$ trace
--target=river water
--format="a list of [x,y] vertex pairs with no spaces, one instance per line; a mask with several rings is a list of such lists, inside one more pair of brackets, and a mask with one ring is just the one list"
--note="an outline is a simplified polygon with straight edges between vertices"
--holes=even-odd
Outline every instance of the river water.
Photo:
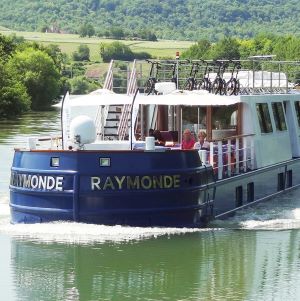
[[112,227],[71,223],[62,223],[26,225],[11,225],[9,221],[9,177],[14,147],[26,146],[26,137],[39,134],[46,135],[58,133],[60,127],[59,114],[55,112],[27,114],[17,120],[0,122],[0,278],[0,300],[85,300],[205,300],[300,300],[300,190],[296,190],[253,208],[248,209],[225,221],[214,222],[206,229],[133,228],[117,226]]

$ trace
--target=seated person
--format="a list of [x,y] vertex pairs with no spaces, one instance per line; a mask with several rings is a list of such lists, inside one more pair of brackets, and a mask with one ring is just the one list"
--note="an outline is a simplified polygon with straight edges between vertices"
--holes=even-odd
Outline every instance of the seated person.
[[165,142],[162,136],[160,131],[159,130],[155,130],[153,133],[153,134],[155,141],[155,145],[158,146],[165,146]]
[[148,136],[150,137],[154,137],[154,129],[150,128],[148,132]]
[[185,150],[193,149],[195,143],[195,139],[194,139],[192,134],[190,130],[191,129],[185,129],[183,133],[182,144],[182,149]]
[[206,136],[206,133],[203,131],[199,131],[198,135],[198,139],[199,141],[195,143],[193,147],[194,149],[203,150],[208,150],[210,149],[210,145],[208,141],[205,140]]

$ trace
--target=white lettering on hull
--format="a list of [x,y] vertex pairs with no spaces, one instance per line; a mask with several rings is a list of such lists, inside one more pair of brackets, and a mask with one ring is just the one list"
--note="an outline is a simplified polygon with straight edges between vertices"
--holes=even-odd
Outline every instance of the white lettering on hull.
[[180,175],[159,175],[151,176],[146,175],[142,176],[121,176],[91,177],[91,191],[104,190],[139,190],[144,189],[142,190],[157,189],[172,189],[180,187]]
[[37,175],[27,174],[17,173],[13,172],[12,171],[10,184],[13,186],[18,187],[30,189],[43,190],[50,190],[63,191],[63,183],[64,177],[62,176]]

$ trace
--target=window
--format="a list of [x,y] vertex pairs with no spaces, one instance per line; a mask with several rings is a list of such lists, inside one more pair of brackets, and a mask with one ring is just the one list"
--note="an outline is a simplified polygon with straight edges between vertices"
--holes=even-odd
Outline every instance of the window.
[[295,104],[295,109],[297,117],[298,123],[299,128],[300,126],[300,102],[298,101],[296,101]]
[[254,200],[254,182],[251,182],[247,184],[247,201],[249,202],[253,202]]
[[288,170],[287,173],[287,180],[286,187],[289,188],[293,186],[292,181],[293,183],[292,179],[293,180],[292,170]]
[[243,187],[241,186],[237,186],[236,189],[236,198],[235,203],[236,207],[239,207],[243,205]]
[[287,129],[284,112],[283,110],[282,103],[280,102],[273,102],[272,104],[272,108],[275,122],[276,128],[276,130],[281,131],[286,131]]
[[273,130],[271,122],[270,115],[267,103],[257,103],[256,106],[259,122],[262,134],[263,133],[268,133],[273,132]]
[[285,186],[284,188],[285,181],[284,177],[284,173],[279,173],[278,176],[278,185],[277,190],[279,191],[284,190]]

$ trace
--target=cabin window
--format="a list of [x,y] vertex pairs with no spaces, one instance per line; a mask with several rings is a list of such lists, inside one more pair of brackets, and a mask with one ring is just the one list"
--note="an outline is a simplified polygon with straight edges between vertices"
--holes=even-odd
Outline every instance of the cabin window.
[[254,182],[251,182],[247,184],[247,201],[249,202],[253,202],[254,200]]
[[284,177],[284,173],[279,173],[278,176],[278,185],[277,190],[279,191],[284,190],[284,188],[285,184],[284,186],[285,181]]
[[286,131],[287,129],[284,112],[281,102],[273,102],[272,104],[272,108],[275,122],[276,128],[276,130],[281,131]]
[[300,126],[300,102],[298,101],[296,101],[295,104],[295,109],[297,117],[298,123],[299,128]]
[[193,132],[197,133],[199,129],[206,129],[206,107],[187,107],[187,106],[182,108],[182,112],[183,128],[188,128]]
[[267,103],[257,103],[256,106],[259,122],[262,134],[263,133],[268,133],[273,132],[273,130],[271,122],[270,115]]
[[287,173],[287,177],[286,182],[287,180],[286,187],[289,188],[293,186],[293,183],[292,178],[293,180],[292,170],[288,170]]
[[236,199],[235,204],[236,202],[236,207],[239,207],[243,205],[243,187],[241,186],[237,186],[236,189]]

